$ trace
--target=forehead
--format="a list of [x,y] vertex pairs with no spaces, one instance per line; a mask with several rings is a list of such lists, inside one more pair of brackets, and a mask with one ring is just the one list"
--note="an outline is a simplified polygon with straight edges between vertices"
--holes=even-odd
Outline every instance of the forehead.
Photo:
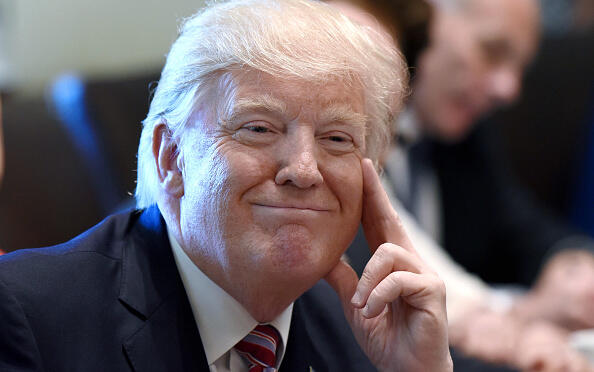
[[234,104],[240,101],[258,100],[269,102],[271,107],[296,116],[305,113],[315,113],[330,107],[344,107],[361,114],[365,114],[365,103],[363,89],[358,84],[336,79],[322,82],[293,78],[288,79],[276,77],[266,73],[251,71],[239,74],[234,74],[230,89],[233,93],[226,97],[230,111],[234,108]]
[[469,4],[469,8],[465,18],[470,19],[472,25],[476,33],[483,37],[496,37],[507,38],[512,42],[518,44],[518,47],[528,49],[533,46],[536,41],[539,29],[539,8],[536,0],[472,0]]

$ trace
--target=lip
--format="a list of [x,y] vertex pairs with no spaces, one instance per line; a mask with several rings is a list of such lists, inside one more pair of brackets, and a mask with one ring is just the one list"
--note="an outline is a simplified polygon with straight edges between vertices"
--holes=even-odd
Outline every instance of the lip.
[[289,210],[304,211],[325,212],[329,212],[330,209],[322,206],[310,205],[305,204],[283,203],[255,203],[252,205],[259,207],[276,209],[281,210]]
[[312,226],[313,225],[318,225],[331,214],[327,209],[312,208],[312,206],[297,205],[299,206],[285,204],[277,205],[259,203],[257,204],[252,204],[252,211],[254,219],[259,223],[268,226],[279,226],[287,224],[295,224]]

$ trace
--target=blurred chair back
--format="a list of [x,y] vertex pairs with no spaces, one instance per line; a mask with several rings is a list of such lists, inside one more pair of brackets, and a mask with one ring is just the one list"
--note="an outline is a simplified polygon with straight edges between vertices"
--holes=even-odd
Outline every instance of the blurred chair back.
[[6,251],[55,244],[74,237],[116,210],[135,205],[131,195],[135,188],[136,170],[136,155],[141,126],[149,105],[149,83],[158,79],[157,73],[133,78],[85,81],[74,77],[63,77],[52,85],[45,100],[41,97],[7,99],[4,103],[4,131],[6,150],[6,169],[4,182],[0,190],[0,247]]
[[91,180],[94,191],[98,198],[103,209],[106,214],[113,210],[121,202],[120,180],[116,179],[111,166],[110,156],[105,147],[105,141],[99,137],[97,125],[89,115],[85,84],[78,75],[68,74],[57,78],[50,88],[48,98],[50,104],[76,150],[85,164],[88,175]]

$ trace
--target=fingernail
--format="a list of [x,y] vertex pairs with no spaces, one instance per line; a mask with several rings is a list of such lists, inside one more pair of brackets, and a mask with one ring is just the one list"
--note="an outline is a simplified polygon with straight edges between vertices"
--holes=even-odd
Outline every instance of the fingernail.
[[356,306],[360,306],[362,301],[361,295],[357,290],[351,300],[351,303]]
[[366,305],[365,306],[362,310],[362,315],[367,318],[368,316],[369,318],[369,307],[370,306]]

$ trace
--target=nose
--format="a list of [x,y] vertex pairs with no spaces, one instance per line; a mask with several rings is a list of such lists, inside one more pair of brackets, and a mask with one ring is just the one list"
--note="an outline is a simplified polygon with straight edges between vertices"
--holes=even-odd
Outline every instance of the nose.
[[521,89],[521,72],[508,67],[502,67],[493,72],[490,83],[490,92],[493,99],[498,102],[506,104],[509,104],[515,101],[519,96]]
[[292,133],[288,134],[280,150],[280,167],[275,177],[275,183],[279,185],[291,184],[299,188],[309,188],[323,183],[323,177],[318,166],[318,161],[316,153],[316,141],[314,136],[309,127],[298,128]]

